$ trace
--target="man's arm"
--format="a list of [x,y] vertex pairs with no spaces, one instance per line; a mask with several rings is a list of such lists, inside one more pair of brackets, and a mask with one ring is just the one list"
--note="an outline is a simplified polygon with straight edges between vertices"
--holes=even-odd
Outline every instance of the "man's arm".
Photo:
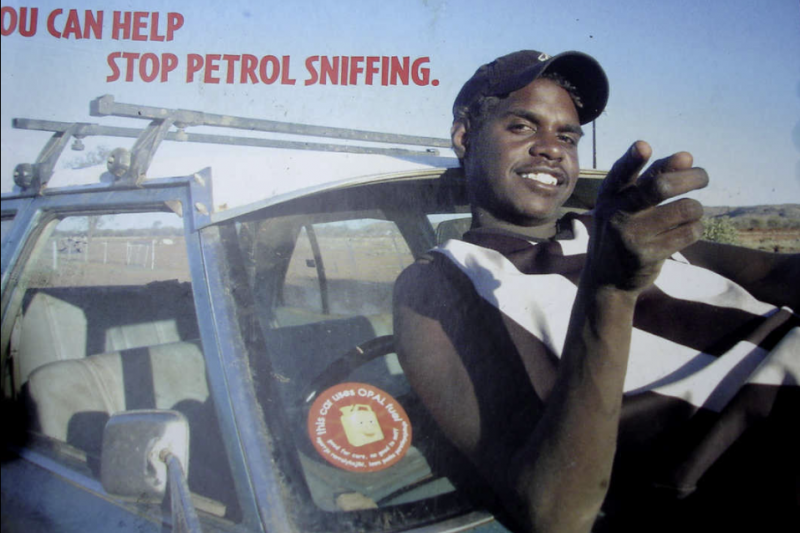
[[[650,147],[638,142],[613,168],[598,201],[587,266],[580,281],[556,382],[542,409],[531,412],[524,442],[510,450],[499,436],[482,434],[481,413],[476,395],[477,384],[471,377],[456,347],[438,322],[417,312],[402,295],[403,290],[425,292],[425,284],[411,275],[399,281],[395,331],[397,348],[410,382],[451,440],[471,459],[504,500],[510,501],[508,510],[526,530],[554,532],[589,531],[607,493],[615,450],[635,304],[639,294],[654,281],[665,258],[700,238],[702,207],[688,199],[661,206],[661,201],[705,185],[707,179],[703,170],[691,168],[691,156],[681,153],[656,163],[640,178],[636,178],[650,155]],[[481,332],[465,331],[464,335],[479,339]],[[485,441],[502,441],[496,446],[486,446]],[[488,346],[485,357],[496,357]]]
[[706,241],[698,241],[681,252],[691,263],[711,270],[739,284],[759,300],[779,306],[789,306],[795,311],[800,310],[800,254],[781,254],[759,251],[741,247]]

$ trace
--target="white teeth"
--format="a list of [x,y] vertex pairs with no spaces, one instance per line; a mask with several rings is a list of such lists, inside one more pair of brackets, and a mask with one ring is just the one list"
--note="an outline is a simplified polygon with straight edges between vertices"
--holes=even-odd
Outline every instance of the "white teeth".
[[529,173],[525,173],[520,175],[525,179],[529,179],[548,185],[557,185],[557,179],[553,176],[549,174],[545,173],[534,173],[536,174]]

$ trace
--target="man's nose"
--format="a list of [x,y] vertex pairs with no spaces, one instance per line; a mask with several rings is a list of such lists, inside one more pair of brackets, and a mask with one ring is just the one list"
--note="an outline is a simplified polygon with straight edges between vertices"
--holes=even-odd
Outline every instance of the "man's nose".
[[529,148],[529,153],[533,156],[544,157],[553,160],[560,160],[563,156],[562,148],[558,141],[558,139],[550,135],[540,135],[533,139]]

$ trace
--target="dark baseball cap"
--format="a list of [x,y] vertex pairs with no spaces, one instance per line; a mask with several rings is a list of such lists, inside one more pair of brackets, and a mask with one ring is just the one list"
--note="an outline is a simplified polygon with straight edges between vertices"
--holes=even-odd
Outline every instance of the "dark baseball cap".
[[609,86],[607,78],[602,68],[594,58],[581,52],[569,51],[551,57],[547,53],[531,50],[521,50],[501,57],[480,67],[464,85],[455,100],[453,111],[456,117],[456,110],[462,107],[468,107],[482,96],[504,96],[524,87],[539,77],[545,72],[555,72],[574,85],[583,105],[577,109],[581,125],[589,123],[600,115],[605,107],[609,96]]

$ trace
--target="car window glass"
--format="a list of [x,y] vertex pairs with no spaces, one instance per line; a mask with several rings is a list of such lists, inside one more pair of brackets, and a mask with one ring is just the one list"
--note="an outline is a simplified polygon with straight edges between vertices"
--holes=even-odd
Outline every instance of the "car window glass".
[[151,282],[170,280],[189,282],[189,276],[182,222],[178,215],[163,213],[126,214],[67,217],[60,221],[44,244],[44,248],[29,268],[29,287],[43,288],[56,287],[77,287],[135,285],[144,285]]
[[458,214],[448,214],[444,215],[440,214],[433,215],[429,215],[428,218],[435,231],[437,244],[442,244],[450,239],[460,239],[469,228],[471,223],[471,214],[456,213]]
[[6,237],[9,232],[13,226],[14,222],[14,217],[8,217],[0,219],[0,243],[5,246]]
[[8,216],[0,219],[0,251],[1,249],[4,256],[6,252],[7,238],[14,224],[14,216]]
[[413,261],[413,256],[394,222],[365,218],[303,225],[295,244],[283,287],[283,304],[279,312],[286,324],[292,315],[297,321],[302,314],[310,321],[328,319],[334,316],[371,315],[391,312],[393,283],[401,271]]
[[205,372],[205,363],[196,319],[182,218],[172,213],[129,213],[125,214],[67,216],[51,223],[40,239],[22,275],[25,291],[16,319],[13,340],[15,392],[27,406],[29,430],[83,461],[92,476],[99,477],[103,428],[112,413],[140,409],[174,409],[183,413],[189,421],[191,434],[189,485],[203,511],[235,519],[239,512]]
[[[320,285],[319,269],[323,268],[319,255],[318,242],[312,247],[309,233],[313,231],[311,225],[301,227],[288,268],[282,292],[282,306],[287,314],[291,312],[290,309],[305,310],[311,313],[322,313],[322,291]],[[316,236],[312,233],[312,237]]]

